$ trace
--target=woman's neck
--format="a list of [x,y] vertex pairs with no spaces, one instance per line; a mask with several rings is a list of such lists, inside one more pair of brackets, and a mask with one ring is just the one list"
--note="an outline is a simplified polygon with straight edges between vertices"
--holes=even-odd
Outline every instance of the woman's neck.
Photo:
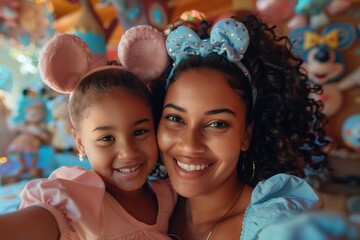
[[236,181],[232,181],[206,194],[189,198],[180,198],[177,205],[171,220],[169,233],[172,233],[178,236],[182,239],[192,240],[197,239],[206,240],[211,231],[211,237],[208,239],[239,239],[244,213],[250,201],[252,190],[252,188],[242,183],[236,179]]
[[[219,220],[234,203],[236,201],[241,197],[244,188],[244,184],[237,181],[233,186],[224,188],[220,188],[215,190],[208,194],[192,198],[188,198],[185,202],[185,209],[189,217],[189,221],[191,221],[193,225],[205,225],[212,224]],[[235,205],[233,210],[238,209]]]

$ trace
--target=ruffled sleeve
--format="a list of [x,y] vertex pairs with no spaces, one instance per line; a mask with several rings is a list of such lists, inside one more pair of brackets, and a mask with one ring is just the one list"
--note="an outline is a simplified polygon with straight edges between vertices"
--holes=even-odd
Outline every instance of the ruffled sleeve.
[[339,214],[330,212],[306,212],[294,216],[284,221],[277,222],[270,224],[261,231],[258,236],[258,240],[287,240],[294,239],[298,240],[317,239],[315,240],[324,239],[341,239],[356,240],[360,239],[360,234],[355,225]]
[[56,219],[61,233],[61,239],[100,239],[103,233],[104,226],[103,200],[105,188],[103,181],[95,172],[86,170],[79,167],[61,167],[53,172],[48,179],[41,179],[35,180],[27,184],[21,194],[22,202],[19,208],[25,208],[31,206],[39,206],[44,208],[51,212]]
[[259,183],[253,190],[250,202],[246,210],[243,222],[241,240],[252,240],[257,238],[257,234],[267,225],[272,222],[285,219],[294,214],[297,213],[320,206],[320,199],[318,193],[303,179],[287,174],[279,174]]

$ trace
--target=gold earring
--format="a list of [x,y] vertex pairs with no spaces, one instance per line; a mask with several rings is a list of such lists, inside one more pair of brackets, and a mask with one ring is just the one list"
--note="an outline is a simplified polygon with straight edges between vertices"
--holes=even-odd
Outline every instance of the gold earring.
[[254,178],[256,169],[256,166],[254,162],[252,162],[252,173],[251,180]]

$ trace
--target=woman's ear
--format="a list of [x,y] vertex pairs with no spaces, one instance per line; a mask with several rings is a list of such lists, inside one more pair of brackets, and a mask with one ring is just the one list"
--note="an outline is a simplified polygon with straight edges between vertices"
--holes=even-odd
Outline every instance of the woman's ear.
[[72,128],[71,131],[72,134],[74,139],[79,152],[80,153],[84,155],[85,155],[84,147],[82,143],[82,141],[80,135],[76,132],[75,128]]
[[241,151],[247,151],[250,145],[252,134],[253,125],[251,124],[247,126],[244,133],[243,141],[241,147]]

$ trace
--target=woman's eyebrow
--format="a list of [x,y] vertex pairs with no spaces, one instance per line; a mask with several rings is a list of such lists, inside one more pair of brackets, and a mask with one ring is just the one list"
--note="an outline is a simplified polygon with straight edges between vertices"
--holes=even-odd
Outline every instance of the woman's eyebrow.
[[182,112],[186,112],[186,110],[185,109],[174,104],[172,103],[168,103],[170,104],[166,104],[163,109],[168,108],[172,108],[178,111]]
[[[223,113],[228,113],[233,115],[236,116],[235,112],[227,108],[222,108],[220,109],[216,109],[205,112],[205,115],[213,115]],[[171,103],[164,105],[164,109],[167,108],[172,108],[178,111],[182,112],[186,112],[187,111],[183,108],[172,103]]]
[[228,113],[233,115],[236,116],[235,112],[231,110],[226,108],[221,108],[223,109],[216,109],[205,112],[205,115],[211,115],[223,113]]

